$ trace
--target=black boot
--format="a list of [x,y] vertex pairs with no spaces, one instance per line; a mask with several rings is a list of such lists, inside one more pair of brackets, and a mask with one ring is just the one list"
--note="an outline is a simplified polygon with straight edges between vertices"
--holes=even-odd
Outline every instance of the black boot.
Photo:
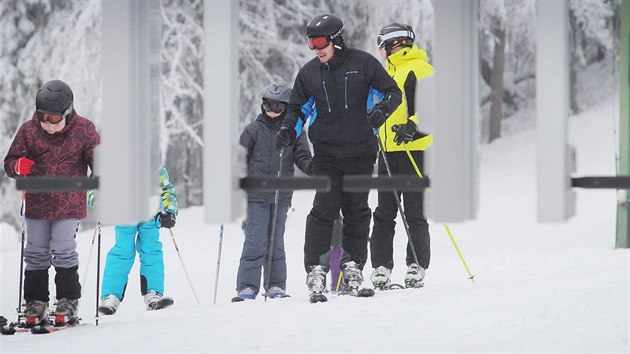
[[27,304],[28,303],[36,300],[48,303],[49,299],[49,281],[48,268],[43,270],[26,270],[24,273],[24,298]]
[[66,299],[75,300],[81,298],[81,286],[79,282],[78,265],[70,268],[64,268],[56,267],[56,274],[55,278],[56,290],[56,299]]

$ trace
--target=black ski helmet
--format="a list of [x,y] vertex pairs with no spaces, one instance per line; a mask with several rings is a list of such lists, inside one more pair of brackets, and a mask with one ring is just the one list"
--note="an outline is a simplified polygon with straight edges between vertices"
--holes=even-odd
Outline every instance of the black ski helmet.
[[411,26],[409,25],[397,23],[392,23],[382,28],[377,38],[377,44],[379,48],[385,48],[388,57],[391,53],[391,51],[395,46],[400,45],[407,47],[411,47],[413,45],[415,38],[415,34]]
[[289,103],[290,98],[292,93],[292,89],[287,83],[280,81],[271,84],[266,87],[263,92],[262,97],[263,101],[267,99],[276,101],[280,102]]
[[70,87],[64,82],[60,80],[52,80],[45,83],[38,91],[36,95],[36,110],[40,112],[62,114],[68,116],[72,111],[73,93]]
[[314,17],[307,23],[306,30],[306,34],[307,38],[323,37],[327,37],[335,43],[335,44],[340,46],[343,42],[341,35],[344,30],[343,22],[340,18],[333,14],[322,14]]

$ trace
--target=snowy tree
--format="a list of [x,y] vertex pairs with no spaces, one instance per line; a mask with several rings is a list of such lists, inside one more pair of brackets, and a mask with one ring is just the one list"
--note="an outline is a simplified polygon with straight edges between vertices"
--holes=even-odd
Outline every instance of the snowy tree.
[[160,149],[163,162],[167,166],[172,181],[177,189],[178,201],[181,207],[201,204],[202,200],[203,100],[203,60],[204,56],[203,35],[203,2],[199,0],[162,0],[161,5],[162,21],[161,78],[160,92],[162,101],[160,119]]
[[482,105],[484,116],[483,136],[487,136],[487,141],[491,142],[498,138],[502,135],[502,119],[527,106],[535,97],[534,86],[529,81],[535,78],[535,36],[536,22],[535,13],[535,2],[528,0],[488,0],[481,2],[480,14],[481,38],[480,49],[481,79],[486,86],[482,86]]
[[491,89],[491,104],[489,122],[489,142],[493,141],[501,136],[501,121],[503,117],[502,111],[504,87],[504,78],[506,47],[506,9],[503,1],[489,0],[484,0],[482,3],[482,25],[484,32],[489,41],[488,45],[493,53],[492,60],[492,70],[489,82]]
[[571,29],[571,63],[570,67],[571,87],[571,109],[574,114],[581,112],[586,105],[581,103],[578,94],[578,72],[590,64],[601,61],[610,56],[613,50],[618,47],[618,32],[615,36],[615,23],[619,22],[620,6],[620,0],[594,0],[590,1],[573,0],[569,1],[569,17]]
[[[101,0],[1,0],[0,5],[0,135],[0,151],[5,154],[18,127],[33,115],[35,92],[45,82],[54,78],[66,81],[74,90],[76,111],[100,126],[102,109],[100,56],[101,46]],[[238,120],[242,127],[254,119],[260,111],[261,90],[272,81],[282,80],[292,84],[299,68],[314,57],[304,38],[305,23],[316,14],[334,13],[345,21],[344,38],[348,46],[364,50],[380,59],[375,38],[382,27],[393,22],[409,23],[416,32],[416,43],[431,56],[434,11],[430,0],[356,1],[328,0],[239,0],[239,74],[240,96],[239,117],[224,117]],[[161,0],[162,25],[160,135],[159,150],[177,188],[181,206],[198,205],[202,203],[203,87],[203,79],[204,34],[203,32],[203,0]],[[528,0],[489,0],[481,2],[481,44],[482,112],[493,112],[493,138],[500,135],[501,119],[529,106],[535,98],[532,82],[535,77],[535,2]],[[582,100],[596,89],[577,80],[581,71],[615,54],[619,47],[618,33],[620,0],[571,1],[569,6],[573,32],[572,49],[573,109],[582,109],[593,103]],[[0,172],[0,220],[18,227],[20,195],[14,188],[14,183]],[[484,119],[489,133],[490,119]]]

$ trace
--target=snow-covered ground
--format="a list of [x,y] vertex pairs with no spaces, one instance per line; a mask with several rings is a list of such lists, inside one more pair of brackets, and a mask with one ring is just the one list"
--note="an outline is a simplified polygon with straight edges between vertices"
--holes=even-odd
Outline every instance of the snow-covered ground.
[[[477,221],[449,225],[476,280],[475,285],[471,282],[442,225],[432,222],[432,260],[423,289],[380,292],[373,298],[333,298],[326,304],[308,304],[302,260],[303,237],[305,218],[310,209],[313,193],[296,192],[285,238],[288,267],[288,290],[292,298],[231,304],[243,237],[239,222],[225,224],[217,303],[213,302],[220,225],[203,224],[201,207],[182,210],[174,232],[181,254],[201,302],[197,305],[168,232],[162,231],[166,268],[166,294],[175,298],[175,304],[170,310],[145,312],[139,292],[138,266],[132,270],[126,297],[117,315],[102,319],[98,326],[94,326],[96,253],[92,255],[80,311],[85,326],[41,337],[28,334],[0,337],[2,352],[100,352],[416,352],[629,352],[629,275],[628,250],[614,250],[616,209],[614,190],[577,190],[577,215],[564,224],[537,224],[535,220],[535,134],[531,118],[508,120],[510,135],[482,148],[480,206]],[[578,152],[578,175],[613,175],[615,171],[612,115],[617,107],[609,100],[571,119],[570,140]],[[0,312],[12,320],[17,301],[19,245],[18,236],[2,227]],[[400,221],[396,241],[394,282],[402,282],[405,234]],[[92,237],[92,230],[78,234],[83,279]],[[106,226],[103,230],[103,259],[113,240],[113,229]],[[368,263],[363,275],[368,279],[371,268]],[[372,206],[376,205],[376,193],[371,193]]]

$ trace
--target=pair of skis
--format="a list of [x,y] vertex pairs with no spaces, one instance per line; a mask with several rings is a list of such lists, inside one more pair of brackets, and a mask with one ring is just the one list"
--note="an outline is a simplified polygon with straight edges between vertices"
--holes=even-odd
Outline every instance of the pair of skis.
[[45,334],[52,333],[67,329],[76,327],[80,325],[80,318],[70,322],[59,322],[53,323],[50,319],[46,319],[33,326],[29,326],[25,323],[17,322],[19,323],[11,323],[5,326],[0,326],[0,334],[5,335],[13,335],[17,333],[27,333],[29,332],[33,334]]

